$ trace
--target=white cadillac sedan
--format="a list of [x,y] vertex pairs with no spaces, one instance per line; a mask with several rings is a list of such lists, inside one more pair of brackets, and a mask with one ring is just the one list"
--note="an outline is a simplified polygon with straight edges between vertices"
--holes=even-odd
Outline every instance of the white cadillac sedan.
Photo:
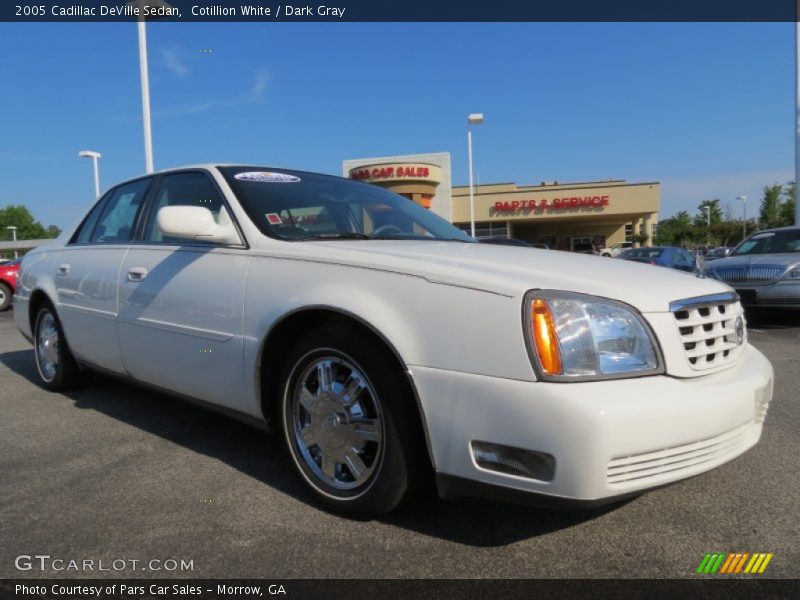
[[773,369],[762,354],[747,343],[743,312],[735,292],[718,281],[622,261],[536,249],[480,244],[420,205],[378,187],[331,176],[253,166],[206,165],[165,171],[122,183],[106,193],[71,232],[25,256],[15,299],[15,318],[22,333],[33,342],[36,368],[44,386],[56,392],[80,384],[91,370],[110,373],[191,399],[281,433],[296,470],[322,505],[345,514],[369,518],[392,510],[410,489],[434,474],[440,496],[480,495],[546,505],[588,506],[612,501],[707,471],[736,457],[758,442],[772,393]]

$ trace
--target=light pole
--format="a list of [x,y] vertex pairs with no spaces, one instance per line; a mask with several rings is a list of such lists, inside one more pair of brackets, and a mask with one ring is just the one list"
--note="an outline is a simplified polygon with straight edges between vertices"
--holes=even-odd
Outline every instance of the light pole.
[[87,150],[78,152],[79,157],[92,158],[93,164],[94,181],[95,191],[96,198],[99,198],[100,194],[99,176],[99,172],[98,159],[102,156],[99,152]]
[[142,100],[145,159],[146,173],[153,173],[153,160],[150,111],[149,82],[147,56],[146,26],[144,18],[139,18],[138,23],[139,58],[140,64],[140,75]]
[[747,196],[743,195],[741,195],[736,198],[743,201],[743,236],[742,240],[744,240],[746,236],[746,206]]
[[475,213],[474,196],[473,173],[472,142],[472,125],[478,125],[484,123],[484,115],[481,113],[468,114],[468,135],[467,133],[468,149],[469,177],[470,199],[470,211],[471,235],[474,239],[476,233],[475,228]]
[[161,0],[134,0],[127,4],[138,9],[139,13],[138,24],[140,75],[142,98],[145,156],[146,173],[153,173],[153,158],[151,128],[150,107],[146,30],[144,13],[147,6],[150,10],[160,7],[171,8],[170,4]]
[[711,214],[711,210],[710,206],[706,205],[701,208],[706,213],[707,221],[707,247],[710,246],[710,230],[711,220],[710,218]]
[[800,201],[798,201],[797,185],[800,185],[800,0],[796,0],[795,27],[795,44],[796,48],[795,59],[795,85],[796,89],[795,108],[795,206],[794,225],[800,225]]
[[[12,235],[12,239],[15,243],[17,240],[17,227],[12,225],[13,226],[7,226],[7,229],[11,231]],[[18,252],[15,248],[14,253],[14,258],[17,259],[18,257]]]

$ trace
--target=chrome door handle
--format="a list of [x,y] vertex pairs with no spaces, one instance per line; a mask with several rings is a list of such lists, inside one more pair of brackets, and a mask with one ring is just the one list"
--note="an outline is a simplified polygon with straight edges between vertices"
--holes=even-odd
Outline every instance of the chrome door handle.
[[132,267],[127,273],[127,277],[129,281],[136,282],[144,280],[146,277],[148,272],[146,268],[142,267]]
[[70,265],[68,264],[62,264],[58,265],[57,270],[58,275],[66,275],[69,273],[70,269]]

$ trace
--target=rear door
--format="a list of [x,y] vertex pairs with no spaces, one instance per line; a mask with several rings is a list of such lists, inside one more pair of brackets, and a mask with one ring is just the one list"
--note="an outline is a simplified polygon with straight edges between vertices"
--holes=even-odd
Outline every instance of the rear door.
[[187,205],[209,208],[217,222],[233,216],[221,191],[209,173],[200,169],[164,175],[152,195],[136,241],[131,246],[119,270],[120,294],[119,334],[125,368],[134,378],[178,393],[244,411],[242,318],[245,281],[250,259],[250,253],[241,234],[239,244],[228,245],[166,238],[157,226],[157,211],[164,206]]
[[119,373],[123,371],[115,321],[118,311],[117,283],[120,266],[126,252],[152,179],[146,178],[124,184],[110,191],[96,204],[70,242],[60,253],[54,265],[59,316],[72,352],[80,360]]

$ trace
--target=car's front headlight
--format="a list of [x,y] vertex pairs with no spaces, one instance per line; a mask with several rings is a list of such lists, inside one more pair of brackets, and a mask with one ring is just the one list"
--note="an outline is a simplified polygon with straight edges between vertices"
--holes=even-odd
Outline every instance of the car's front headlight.
[[618,301],[577,293],[547,290],[528,292],[525,298],[525,326],[532,361],[540,378],[551,381],[578,381],[611,379],[650,375],[664,372],[662,359],[652,331],[641,315],[632,307]]
[[781,278],[787,280],[800,280],[800,265],[795,265],[787,271],[787,273]]

